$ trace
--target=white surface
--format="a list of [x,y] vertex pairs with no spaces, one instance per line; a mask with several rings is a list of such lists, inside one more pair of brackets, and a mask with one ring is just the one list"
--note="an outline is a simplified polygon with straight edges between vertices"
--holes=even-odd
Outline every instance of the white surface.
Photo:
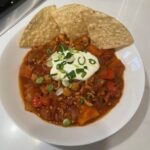
[[[34,139],[27,135],[19,129],[14,124],[7,115],[3,108],[0,106],[0,150],[13,150],[11,149],[20,150],[18,149],[27,150],[25,149],[34,150],[63,150],[67,149],[76,150],[82,149],[89,150],[91,149],[98,150],[100,149],[105,150],[109,149],[114,150],[142,150],[140,149],[147,150],[150,148],[150,134],[149,130],[150,122],[150,106],[149,102],[150,98],[149,92],[150,92],[149,86],[150,72],[150,61],[149,57],[150,41],[149,43],[150,35],[150,19],[149,21],[150,15],[150,1],[148,0],[104,0],[80,0],[84,4],[89,3],[94,3],[94,8],[96,8],[119,18],[126,25],[127,25],[134,37],[136,45],[142,57],[145,66],[146,74],[146,86],[142,102],[137,112],[128,124],[124,128],[114,135],[100,142],[86,146],[78,147],[58,147],[46,144]],[[0,38],[0,55],[10,38],[23,26],[25,22],[29,21],[30,17],[26,17],[24,20],[19,23],[13,28],[1,37]],[[65,0],[57,1],[58,2],[50,0],[50,3],[57,3],[61,4]],[[37,8],[32,14],[32,15],[38,11]],[[68,0],[67,0],[64,2],[73,2]],[[47,3],[44,3],[41,7]],[[137,80],[132,82],[138,82]],[[78,2],[77,0],[74,2]]]
[[[136,48],[134,44],[130,46],[120,50],[115,53],[125,65],[124,80],[125,84],[124,91],[119,103],[113,110],[104,117],[93,123],[83,127],[63,128],[65,127],[55,126],[44,121],[37,117],[32,113],[25,112],[24,108],[20,94],[18,84],[18,80],[19,68],[22,60],[28,51],[27,49],[21,49],[18,44],[21,35],[20,31],[14,35],[4,50],[1,56],[0,63],[0,70],[2,71],[0,74],[0,98],[5,109],[9,115],[16,123],[19,127],[34,137],[48,143],[59,145],[73,146],[78,145],[83,145],[95,142],[103,139],[113,134],[125,125],[129,121],[136,111],[140,104],[144,89],[145,81],[145,77],[143,65],[140,57]],[[130,82],[132,81],[139,81],[137,82]]]

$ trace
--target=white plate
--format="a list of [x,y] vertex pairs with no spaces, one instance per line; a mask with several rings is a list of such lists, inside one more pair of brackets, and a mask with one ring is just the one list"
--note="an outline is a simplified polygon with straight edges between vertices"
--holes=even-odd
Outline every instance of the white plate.
[[127,47],[116,52],[117,56],[121,59],[125,66],[126,67],[124,76],[125,84],[124,91],[120,101],[109,113],[102,118],[88,125],[81,127],[72,127],[66,128],[47,123],[36,116],[32,113],[25,111],[21,96],[20,95],[18,83],[18,73],[21,62],[23,58],[28,51],[27,49],[19,49],[18,43],[20,36],[20,32],[14,36],[10,41],[4,51],[0,60],[0,98],[5,109],[9,115],[16,123],[20,128],[32,136],[45,142],[58,145],[72,146],[79,145],[83,145],[99,141],[113,134],[123,127],[131,118],[133,116],[140,104],[144,90],[145,78],[143,64],[141,60],[140,56],[134,44],[129,47]]

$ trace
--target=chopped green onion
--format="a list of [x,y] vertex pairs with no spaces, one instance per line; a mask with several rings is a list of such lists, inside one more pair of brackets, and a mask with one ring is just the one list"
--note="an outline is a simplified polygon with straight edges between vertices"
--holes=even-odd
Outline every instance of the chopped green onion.
[[94,97],[90,94],[92,93],[88,93],[87,95],[87,99],[92,99]]
[[59,70],[63,69],[63,65],[62,64],[58,64],[57,63],[56,68]]
[[50,84],[48,86],[48,91],[49,93],[53,91],[53,86],[54,85]]
[[64,60],[61,64],[64,66],[67,62],[65,61]]
[[80,98],[80,104],[84,104],[84,99],[82,98]]
[[56,73],[52,73],[54,74],[50,74],[50,76],[56,76],[58,74]]
[[60,44],[59,47],[59,53],[60,51],[62,55],[63,54],[64,56],[64,51],[68,49],[66,45],[64,44]]
[[63,61],[62,63],[56,65],[56,68],[59,70],[63,70],[64,66],[67,62]]
[[88,69],[88,67],[86,66],[84,66],[84,69]]
[[71,120],[67,118],[66,117],[63,121],[63,126],[65,126],[66,127],[71,125]]
[[78,63],[81,65],[84,65],[86,61],[86,59],[83,55],[83,57],[79,57],[78,59]]
[[97,62],[93,59],[89,59],[89,63],[91,64],[95,64]]
[[68,52],[64,58],[67,59],[71,58],[73,55],[72,53]]
[[37,77],[37,79],[35,81],[36,84],[42,84],[44,80],[44,77],[40,76],[42,77]]
[[56,62],[61,61],[58,59],[56,60],[53,61]]
[[66,74],[66,75],[68,78],[70,80],[74,79],[76,76],[76,74],[74,70],[72,70],[72,71]]
[[85,77],[87,73],[84,71],[83,73],[82,71],[81,77],[84,78]]
[[77,74],[84,72],[84,69],[80,68],[77,68],[76,70]]
[[50,55],[52,54],[52,51],[49,47],[47,50],[47,54]]
[[72,60],[71,62],[67,62],[68,64],[72,64],[73,62]]
[[59,64],[57,64],[56,67],[58,70],[62,70],[64,67],[65,66],[61,63]]
[[67,73],[66,72],[64,69],[64,65],[68,62],[64,61],[61,63],[56,65],[56,68],[63,73]]
[[77,74],[80,74],[81,72],[81,76],[83,79],[86,75],[87,73],[83,70],[85,69],[79,68],[76,69]]

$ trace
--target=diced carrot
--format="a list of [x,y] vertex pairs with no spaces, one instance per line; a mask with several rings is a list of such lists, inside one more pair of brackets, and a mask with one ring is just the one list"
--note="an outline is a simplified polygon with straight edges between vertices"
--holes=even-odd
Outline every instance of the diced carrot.
[[100,78],[104,79],[108,79],[109,80],[114,79],[115,75],[114,71],[111,69],[103,69],[105,70],[101,70],[100,74]]
[[84,107],[84,110],[83,111],[78,118],[78,121],[79,125],[83,125],[97,118],[99,115],[98,111],[93,107]]
[[88,51],[94,55],[98,57],[103,53],[93,45],[89,45],[87,48],[87,52]]

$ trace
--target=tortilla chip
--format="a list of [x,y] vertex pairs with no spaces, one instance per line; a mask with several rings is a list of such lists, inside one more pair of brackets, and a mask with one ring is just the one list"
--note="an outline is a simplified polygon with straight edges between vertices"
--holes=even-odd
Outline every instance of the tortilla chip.
[[81,15],[81,11],[89,9],[87,7],[77,4],[69,4],[71,5],[66,5],[62,7],[61,7],[58,9],[53,13],[53,17],[57,23],[60,28],[62,34],[63,33],[67,34],[68,37],[74,40],[75,39],[82,36],[82,35],[87,34],[87,30],[86,25],[85,25]]
[[103,13],[96,11],[93,10],[85,6],[78,4],[70,4],[62,7],[56,10],[56,6],[50,6],[43,9],[32,19],[24,31],[24,32],[20,41],[20,47],[29,47],[40,46],[45,44],[54,38],[59,34],[61,33],[65,34],[70,38],[73,40],[82,36],[86,34],[88,34],[91,39],[92,43],[96,46],[101,49],[105,49],[120,48],[126,46],[127,46],[133,43],[133,39],[131,35],[127,29],[120,22],[114,18]]
[[43,8],[40,12],[36,14],[30,22],[25,29],[20,41],[20,47],[26,47],[24,48],[30,47],[39,46],[43,45],[58,35],[60,32],[59,28],[57,24],[51,15],[51,13],[55,11],[56,10],[56,6],[51,6]]
[[85,23],[87,27],[92,43],[100,49],[105,49],[120,48],[126,46],[127,46],[133,43],[133,39],[130,33],[123,24],[122,24],[117,20],[114,18],[103,13],[94,11],[88,11],[90,10],[82,12],[82,16]]

